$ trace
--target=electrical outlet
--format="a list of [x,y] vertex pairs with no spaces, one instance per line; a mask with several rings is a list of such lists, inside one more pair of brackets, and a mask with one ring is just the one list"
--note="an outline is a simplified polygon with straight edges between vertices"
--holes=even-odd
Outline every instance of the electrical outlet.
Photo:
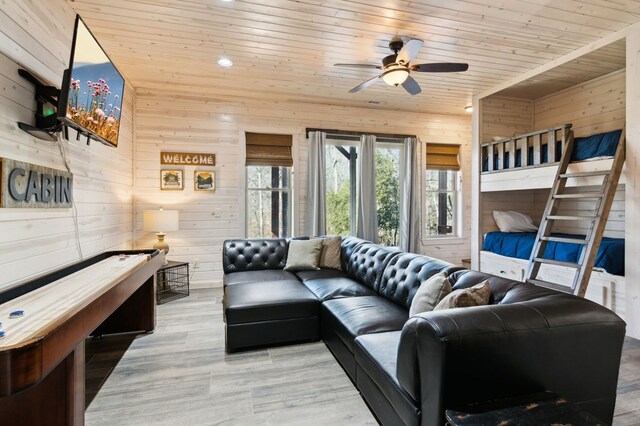
[[198,269],[199,267],[199,260],[197,259],[195,259],[193,263],[193,269]]

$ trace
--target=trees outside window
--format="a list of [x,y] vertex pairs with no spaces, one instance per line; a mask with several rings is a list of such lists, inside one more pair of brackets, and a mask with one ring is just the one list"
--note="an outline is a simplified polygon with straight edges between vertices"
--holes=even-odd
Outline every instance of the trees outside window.
[[376,194],[377,206],[378,240],[379,244],[387,246],[399,246],[399,219],[400,197],[400,159],[401,147],[397,144],[385,144],[379,143],[376,149],[375,161],[376,163]]
[[341,144],[337,142],[326,144],[326,230],[329,235],[355,235],[356,229],[357,183],[358,178],[357,173],[358,149],[356,145]]
[[276,237],[285,238],[291,236],[291,167],[261,166],[247,166],[246,170],[247,188],[247,237],[252,238],[267,238]]
[[426,193],[426,212],[425,216],[426,224],[426,236],[452,236],[457,234],[456,226],[458,213],[457,209],[458,187],[458,172],[454,170],[428,170],[426,172],[426,179],[425,183]]
[[[328,141],[326,147],[326,220],[327,234],[344,235],[356,235],[356,218],[358,178],[358,147],[355,143],[351,145],[338,141]],[[383,245],[394,246],[399,245],[399,168],[401,147],[396,144],[390,144],[378,143],[376,149],[376,190],[377,206],[376,211],[378,223],[378,242]]]

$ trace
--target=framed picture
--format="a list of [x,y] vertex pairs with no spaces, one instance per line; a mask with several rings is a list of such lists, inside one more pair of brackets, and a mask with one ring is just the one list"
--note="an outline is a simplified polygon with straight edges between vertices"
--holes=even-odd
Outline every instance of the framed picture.
[[196,170],[194,173],[194,191],[215,191],[215,171],[200,171]]
[[161,177],[160,190],[182,190],[184,187],[183,174],[183,170],[161,170]]

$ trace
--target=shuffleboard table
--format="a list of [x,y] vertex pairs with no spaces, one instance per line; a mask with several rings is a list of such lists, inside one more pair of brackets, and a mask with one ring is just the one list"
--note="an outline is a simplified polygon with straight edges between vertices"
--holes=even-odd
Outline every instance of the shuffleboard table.
[[[139,251],[107,252],[9,288],[0,289],[0,329],[4,334],[0,341],[0,422],[7,420],[14,425],[84,425],[85,395],[85,374],[84,344],[87,336],[136,331],[152,332],[155,326],[155,286],[156,272],[164,263],[164,252],[143,250]],[[11,312],[23,311],[23,315],[11,317]]]

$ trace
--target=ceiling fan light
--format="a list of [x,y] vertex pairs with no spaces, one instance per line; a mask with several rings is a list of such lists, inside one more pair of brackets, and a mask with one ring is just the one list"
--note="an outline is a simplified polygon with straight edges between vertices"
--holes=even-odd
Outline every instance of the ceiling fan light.
[[397,86],[401,84],[406,80],[409,75],[408,69],[404,68],[398,68],[387,71],[381,76],[386,83],[391,86]]

